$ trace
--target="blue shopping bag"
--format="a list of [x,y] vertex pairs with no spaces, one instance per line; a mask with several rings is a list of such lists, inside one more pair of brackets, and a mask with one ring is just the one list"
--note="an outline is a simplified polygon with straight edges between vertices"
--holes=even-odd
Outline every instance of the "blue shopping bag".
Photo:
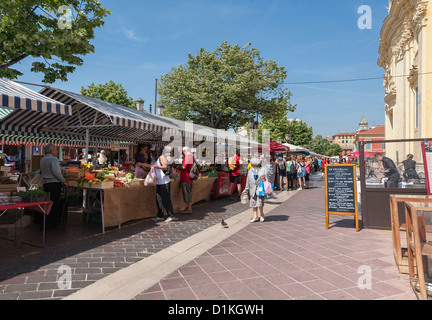
[[257,189],[257,195],[260,197],[267,197],[267,194],[265,190],[264,182],[260,182]]

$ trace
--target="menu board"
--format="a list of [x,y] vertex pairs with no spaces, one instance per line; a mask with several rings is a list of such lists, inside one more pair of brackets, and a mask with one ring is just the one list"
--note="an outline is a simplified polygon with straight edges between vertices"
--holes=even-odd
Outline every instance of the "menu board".
[[327,228],[329,228],[328,223],[329,217],[328,219],[329,214],[352,215],[356,217],[356,226],[358,232],[358,215],[357,194],[356,165],[337,164],[335,165],[325,165],[325,184],[326,206]]
[[432,140],[428,140],[430,141],[424,141],[422,144],[424,162],[425,172],[428,194],[432,196]]

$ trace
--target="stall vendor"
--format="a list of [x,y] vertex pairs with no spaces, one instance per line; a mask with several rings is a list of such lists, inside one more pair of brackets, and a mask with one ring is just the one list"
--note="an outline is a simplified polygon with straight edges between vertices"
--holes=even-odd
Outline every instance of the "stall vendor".
[[151,163],[151,159],[149,154],[150,146],[148,145],[141,145],[143,146],[138,146],[138,149],[136,154],[135,155],[135,165],[141,166],[142,164],[146,164],[150,165]]

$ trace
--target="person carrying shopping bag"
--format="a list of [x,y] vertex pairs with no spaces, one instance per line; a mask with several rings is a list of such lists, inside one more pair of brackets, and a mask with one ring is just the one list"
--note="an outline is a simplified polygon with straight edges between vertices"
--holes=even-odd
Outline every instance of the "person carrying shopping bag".
[[164,209],[166,210],[168,217],[165,221],[168,222],[175,221],[179,220],[174,216],[173,206],[171,200],[171,187],[170,180],[169,176],[164,173],[168,170],[169,165],[168,161],[165,155],[167,147],[161,147],[156,147],[156,151],[155,158],[156,160],[152,167],[155,171],[156,183],[156,202],[158,211],[157,216],[154,220],[155,222],[164,221]]
[[[250,207],[253,208],[253,213],[254,215],[250,222],[257,222],[259,221],[264,222],[265,218],[263,209],[266,196],[264,189],[264,194],[260,193],[259,192],[260,183],[262,187],[266,179],[267,181],[267,170],[264,168],[259,168],[260,161],[258,158],[254,158],[250,161],[252,168],[249,170],[244,191],[241,193],[249,195],[250,203]],[[258,215],[258,210],[260,213],[260,218]]]

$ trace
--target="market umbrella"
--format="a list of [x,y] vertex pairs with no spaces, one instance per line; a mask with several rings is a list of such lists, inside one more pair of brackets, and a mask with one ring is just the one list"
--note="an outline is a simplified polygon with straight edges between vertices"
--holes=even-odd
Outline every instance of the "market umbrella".
[[291,152],[298,153],[310,154],[310,151],[302,147],[294,145],[287,143],[283,144],[283,145],[289,148]]
[[287,146],[285,146],[276,142],[272,141],[270,141],[270,151],[273,152],[286,152],[290,151],[290,148]]

